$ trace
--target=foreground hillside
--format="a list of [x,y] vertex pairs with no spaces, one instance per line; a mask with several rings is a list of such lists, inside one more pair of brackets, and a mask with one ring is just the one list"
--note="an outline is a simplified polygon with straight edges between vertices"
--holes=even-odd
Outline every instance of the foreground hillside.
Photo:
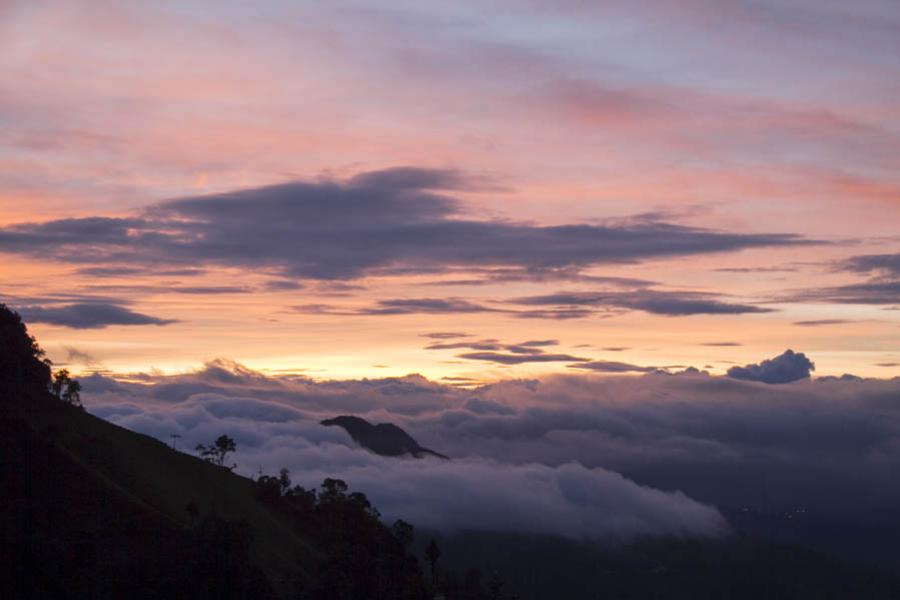
[[[158,441],[119,428],[59,402],[38,396],[26,400],[5,398],[0,426],[3,442],[2,482],[9,495],[2,528],[13,534],[4,540],[4,558],[17,567],[10,575],[25,588],[74,597],[84,594],[110,596],[131,591],[153,592],[160,597],[182,590],[194,592],[191,582],[205,579],[208,592],[251,589],[262,597],[272,597],[274,587],[283,586],[276,571],[291,563],[307,564],[315,552],[307,542],[283,531],[285,525],[257,505],[248,483],[222,469],[168,449]],[[236,569],[244,558],[240,528],[221,525],[221,532],[210,532],[205,544],[186,508],[192,502],[200,512],[226,521],[251,523],[258,539],[248,547],[255,564],[268,564],[269,579],[257,568]],[[271,542],[277,534],[280,549],[273,553]],[[198,570],[208,570],[209,577],[197,577]],[[223,590],[212,587],[221,582]]]
[[4,495],[0,513],[2,585],[3,598],[174,598],[422,598],[426,593],[418,563],[379,518],[363,494],[350,494],[343,482],[327,479],[321,493],[283,486],[274,476],[255,481],[235,475],[229,469],[171,449],[160,441],[122,428],[86,413],[78,404],[78,385],[52,392],[50,365],[15,313],[0,305],[0,487]]
[[[36,595],[116,597],[139,590],[141,597],[248,597],[376,597],[352,590],[357,583],[371,593],[370,582],[377,579],[390,597],[415,597],[422,594],[416,562],[404,554],[401,544],[363,507],[346,502],[301,509],[279,498],[264,495],[259,484],[220,467],[171,449],[158,440],[120,428],[42,394],[21,398],[3,398],[0,422],[3,461],[0,465],[0,483],[8,493],[0,524],[5,532],[3,550],[6,584],[34,590]],[[339,594],[330,590],[329,564],[343,560],[334,574],[347,589]],[[358,559],[338,556],[351,541]],[[338,529],[354,523],[353,540]]]

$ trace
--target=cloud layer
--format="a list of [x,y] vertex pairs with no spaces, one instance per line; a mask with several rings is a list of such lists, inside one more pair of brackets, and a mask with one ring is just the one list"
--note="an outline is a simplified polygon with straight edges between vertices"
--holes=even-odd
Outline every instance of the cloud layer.
[[[555,376],[539,381],[510,381],[468,390],[432,382],[418,376],[375,380],[315,382],[301,377],[269,377],[220,360],[195,373],[176,376],[135,375],[128,384],[95,375],[84,380],[88,411],[167,442],[171,433],[181,434],[185,449],[226,432],[238,441],[237,461],[246,474],[288,467],[301,485],[314,486],[326,476],[339,477],[368,494],[387,517],[406,516],[420,524],[449,529],[464,527],[554,532],[574,536],[629,536],[643,533],[712,534],[723,531],[723,519],[711,505],[732,509],[742,506],[851,512],[893,506],[900,502],[900,483],[892,475],[900,465],[900,380],[864,380],[850,377],[800,381],[776,386],[689,371],[678,375],[653,373],[629,377],[578,375]],[[452,457],[451,462],[386,459],[359,449],[341,429],[321,427],[318,420],[340,414],[357,414],[372,422],[392,422],[404,428],[422,444]]]
[[509,267],[542,270],[585,266],[805,243],[801,238],[788,234],[740,234],[714,231],[648,219],[625,223],[542,226],[503,220],[473,220],[463,217],[463,204],[440,191],[478,189],[478,185],[457,172],[404,167],[360,174],[345,181],[299,182],[163,202],[131,218],[91,217],[6,226],[0,230],[0,252],[25,253],[73,263],[109,266],[149,265],[190,266],[219,265],[263,269],[293,277],[315,279],[350,279],[388,270],[407,272],[443,270],[452,267]]
[[[358,412],[369,412],[359,404],[380,397],[394,399],[392,408],[402,413],[432,411],[435,402],[458,404],[459,392],[414,377],[396,380],[316,384],[303,380],[273,380],[228,363],[214,363],[201,373],[172,378],[147,378],[151,385],[122,384],[96,375],[84,381],[93,399],[89,407],[93,413],[130,428],[167,440],[176,432],[187,449],[225,432],[236,439],[240,450],[236,458],[245,472],[291,468],[295,482],[314,487],[326,477],[340,477],[369,495],[388,520],[401,517],[422,526],[447,530],[478,529],[560,534],[575,537],[628,539],[637,535],[718,535],[728,527],[717,511],[676,492],[664,492],[638,484],[602,467],[589,467],[573,462],[553,466],[537,463],[512,465],[483,456],[458,457],[452,461],[399,459],[378,456],[361,449],[341,429],[322,427],[318,418],[355,407]],[[496,414],[504,408],[489,402],[470,401],[467,405],[474,414]],[[418,407],[405,406],[398,396],[412,400]]]
[[628,291],[576,292],[561,292],[547,295],[524,297],[513,301],[519,304],[537,306],[554,306],[560,309],[575,309],[587,307],[594,307],[644,311],[648,313],[669,316],[733,314],[760,313],[771,312],[771,309],[750,305],[725,302],[708,293],[641,289]]
[[99,329],[117,325],[131,326],[144,325],[166,325],[176,322],[171,320],[162,319],[133,311],[119,304],[99,301],[43,306],[23,306],[16,309],[26,322],[45,323],[77,329]]

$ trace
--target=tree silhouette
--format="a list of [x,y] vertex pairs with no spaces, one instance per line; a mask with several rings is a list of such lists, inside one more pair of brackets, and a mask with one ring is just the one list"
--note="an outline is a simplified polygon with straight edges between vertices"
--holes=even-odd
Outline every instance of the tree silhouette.
[[61,369],[55,373],[53,377],[53,381],[51,385],[51,391],[56,398],[62,401],[64,392],[71,380],[69,372],[67,369]]
[[282,468],[279,472],[279,478],[278,478],[280,489],[280,495],[285,495],[291,487],[290,472],[287,468]]
[[21,392],[27,389],[37,392],[45,391],[50,383],[51,377],[50,361],[44,358],[45,354],[36,341],[28,332],[19,315],[4,304],[0,304],[0,396]]
[[82,389],[80,382],[70,377],[70,372],[66,369],[61,369],[53,375],[53,379],[49,387],[52,394],[59,400],[75,406],[81,406],[80,393]]
[[432,539],[431,540],[425,551],[425,555],[429,562],[431,571],[433,585],[437,586],[437,576],[436,565],[439,558],[440,558],[441,552],[437,544],[436,540]]
[[[200,444],[196,445],[196,450],[204,460],[221,467],[225,467],[226,458],[229,453],[236,451],[236,444],[234,440],[228,436],[223,434],[216,439],[213,444],[207,446]],[[232,470],[238,465],[234,464],[227,469]]]
[[326,478],[321,486],[322,490],[319,495],[319,501],[325,504],[343,502],[346,498],[346,493],[348,489],[347,483],[340,479]]
[[487,586],[487,592],[489,600],[502,600],[505,596],[504,591],[504,583],[500,576],[495,572],[489,580]]
[[315,489],[307,490],[299,485],[295,485],[287,491],[284,495],[291,505],[297,508],[301,511],[305,513],[312,511],[315,507],[317,500],[317,494]]
[[270,503],[276,502],[282,498],[282,492],[281,483],[278,478],[266,475],[260,475],[255,482],[256,495],[265,502]]
[[414,540],[414,527],[405,521],[401,520],[396,520],[392,527],[392,532],[394,536],[401,544],[404,548],[408,548]]
[[80,397],[81,385],[79,381],[75,380],[70,380],[66,385],[65,389],[62,394],[62,399],[69,404],[81,407],[81,402]]

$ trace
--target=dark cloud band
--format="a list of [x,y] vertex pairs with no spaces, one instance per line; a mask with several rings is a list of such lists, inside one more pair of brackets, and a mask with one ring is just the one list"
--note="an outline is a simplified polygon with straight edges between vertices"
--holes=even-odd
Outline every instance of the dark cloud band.
[[165,325],[176,322],[139,313],[120,305],[101,302],[84,302],[80,303],[51,306],[24,306],[17,309],[26,321],[38,323],[44,323],[78,329],[100,329],[112,326]]
[[613,224],[578,224],[543,226],[507,221],[478,221],[464,218],[459,202],[434,189],[468,189],[471,183],[457,173],[405,167],[361,174],[345,182],[299,182],[164,202],[133,218],[82,218],[10,226],[0,229],[0,252],[24,253],[72,263],[111,266],[197,267],[220,265],[262,269],[293,277],[316,279],[354,279],[389,268],[406,272],[438,272],[454,267],[508,267],[540,271],[739,250],[749,248],[793,245],[811,243],[795,235],[778,233],[748,234],[721,232],[646,219]]

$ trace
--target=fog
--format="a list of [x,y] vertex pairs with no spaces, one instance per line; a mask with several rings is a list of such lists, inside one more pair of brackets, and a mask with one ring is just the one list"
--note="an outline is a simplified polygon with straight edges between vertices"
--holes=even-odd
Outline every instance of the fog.
[[[433,383],[419,376],[373,380],[316,382],[302,377],[269,377],[225,361],[216,361],[193,373],[171,376],[140,375],[125,383],[97,375],[84,378],[86,407],[91,413],[170,443],[172,434],[180,435],[180,449],[187,451],[224,433],[236,439],[238,472],[249,476],[288,467],[295,483],[313,488],[326,477],[344,478],[352,489],[365,492],[388,520],[402,517],[418,525],[446,530],[477,529],[558,533],[572,537],[627,538],[642,535],[719,535],[729,529],[718,508],[750,507],[775,510],[799,507],[822,511],[851,511],[891,507],[900,499],[900,380],[818,379],[778,385],[694,373],[629,376],[559,375],[536,381],[511,381],[469,390]],[[351,413],[375,422],[393,422],[426,446],[449,456],[451,460],[380,457],[356,445],[342,429],[320,426],[320,419]]]

